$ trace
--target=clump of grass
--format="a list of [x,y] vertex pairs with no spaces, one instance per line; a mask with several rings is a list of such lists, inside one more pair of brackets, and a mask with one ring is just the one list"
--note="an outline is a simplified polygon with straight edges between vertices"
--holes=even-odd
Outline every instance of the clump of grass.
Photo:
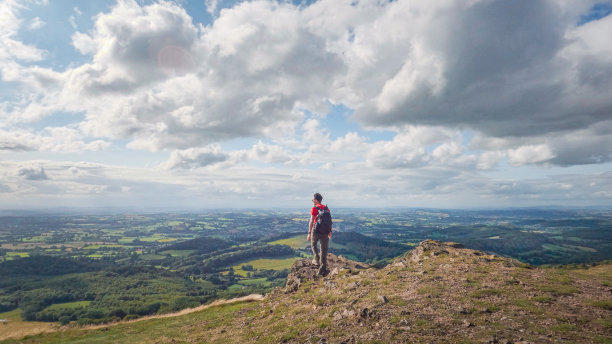
[[431,323],[429,320],[421,318],[419,318],[414,321],[414,326],[417,328],[429,328],[431,327]]
[[480,265],[475,267],[474,271],[480,273],[488,273],[492,271],[492,266],[486,265]]
[[569,285],[572,283],[572,279],[566,274],[556,274],[549,277],[549,281],[552,283],[565,285]]
[[528,311],[535,314],[542,314],[543,310],[533,304],[530,300],[526,299],[517,299],[513,301],[513,304],[518,307]]
[[403,316],[395,315],[389,319],[389,323],[396,326],[400,324],[399,323],[405,318]]
[[579,291],[576,287],[575,287],[568,285],[541,285],[536,288],[543,292],[547,292],[557,296],[562,295],[569,295],[580,292]]
[[388,303],[391,305],[395,306],[404,307],[408,305],[408,302],[400,297],[398,296],[390,296],[388,299]]
[[599,301],[595,301],[591,302],[591,305],[596,307],[601,308],[608,310],[612,310],[612,300],[597,300]]
[[470,296],[476,298],[481,298],[489,296],[501,294],[503,292],[497,289],[491,289],[487,288],[489,289],[483,289],[477,290],[471,293]]
[[601,325],[606,328],[612,328],[612,318],[604,318],[602,319],[597,319],[595,322]]
[[474,301],[474,306],[475,306],[479,309],[474,308],[470,310],[473,312],[479,311],[477,310],[483,311],[487,309],[492,312],[496,312],[500,310],[500,309],[499,305],[494,304],[487,302],[478,301]]
[[567,333],[568,332],[575,331],[577,328],[577,326],[572,324],[564,323],[560,323],[562,324],[557,324],[552,326],[551,329],[555,332]]
[[442,293],[442,291],[438,288],[431,286],[425,286],[418,289],[417,288],[417,293],[421,295],[429,295],[433,297],[437,297],[441,295]]
[[536,302],[543,303],[550,303],[554,301],[555,300],[553,297],[544,295],[539,295],[541,296],[535,296],[532,300]]
[[289,326],[291,327],[286,328],[283,330],[283,334],[281,338],[281,342],[286,342],[293,339],[296,339],[299,334],[299,332],[296,328]]
[[322,320],[321,320],[318,325],[319,328],[322,329],[330,327],[332,322],[331,323],[331,319],[327,318]]

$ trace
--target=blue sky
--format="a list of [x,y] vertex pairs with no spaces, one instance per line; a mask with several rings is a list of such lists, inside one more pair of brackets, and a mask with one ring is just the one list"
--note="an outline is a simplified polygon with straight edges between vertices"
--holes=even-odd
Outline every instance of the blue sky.
[[34,208],[62,206],[159,208],[262,207],[307,207],[314,191],[322,193],[330,206],[384,207],[491,208],[556,205],[579,206],[610,206],[612,197],[612,45],[608,42],[612,26],[612,3],[591,1],[470,1],[426,2],[413,0],[371,1],[134,1],[6,0],[0,6],[0,208]]

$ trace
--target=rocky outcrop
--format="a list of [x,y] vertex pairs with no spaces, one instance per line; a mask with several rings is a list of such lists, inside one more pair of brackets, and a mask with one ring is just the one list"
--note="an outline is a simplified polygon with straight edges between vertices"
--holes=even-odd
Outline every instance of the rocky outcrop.
[[[294,263],[288,276],[285,291],[289,293],[297,291],[304,280],[312,280],[325,277],[318,274],[318,266],[312,263],[312,259],[300,259]],[[356,274],[371,267],[367,264],[353,261],[340,256],[337,256],[333,254],[328,254],[328,273],[324,275],[332,278],[342,271],[346,271],[350,274]]]

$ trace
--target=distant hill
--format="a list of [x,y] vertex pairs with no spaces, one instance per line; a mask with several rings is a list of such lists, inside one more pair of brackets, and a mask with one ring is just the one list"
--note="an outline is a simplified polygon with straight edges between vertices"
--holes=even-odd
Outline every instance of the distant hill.
[[316,275],[316,267],[306,259],[298,260],[293,266],[285,288],[276,289],[260,301],[227,304],[180,316],[103,326],[89,329],[67,328],[57,332],[6,341],[8,343],[311,343],[610,343],[612,339],[612,265],[599,265],[588,268],[537,268],[519,261],[464,248],[459,244],[425,240],[413,250],[395,259],[391,264],[379,269],[334,255],[330,256],[330,273],[324,277]]

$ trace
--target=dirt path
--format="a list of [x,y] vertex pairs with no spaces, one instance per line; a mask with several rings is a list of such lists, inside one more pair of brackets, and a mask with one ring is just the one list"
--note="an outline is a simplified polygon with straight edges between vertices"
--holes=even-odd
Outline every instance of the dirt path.
[[264,296],[259,294],[251,294],[246,296],[237,298],[229,299],[223,299],[217,300],[209,304],[202,305],[194,308],[189,308],[173,313],[169,313],[157,315],[148,316],[135,319],[128,321],[124,321],[113,323],[101,324],[99,325],[85,326],[81,328],[85,329],[94,329],[107,327],[116,325],[120,324],[124,324],[153,319],[157,319],[181,316],[184,315],[204,310],[216,306],[240,302],[255,301],[259,301],[263,300]]
[[[178,312],[149,316],[127,321],[79,327],[83,329],[95,329],[108,327],[118,325],[153,319],[167,318],[180,316],[204,310],[216,306],[240,302],[257,301],[261,301],[265,296],[258,294],[253,294],[242,297],[229,299],[223,299],[217,300],[211,303],[192,308],[185,309]],[[29,325],[16,327],[14,329],[4,325],[0,329],[0,340],[3,340],[11,338],[21,338],[25,336],[61,331],[68,328],[67,326],[60,326],[55,323],[42,323],[36,322],[34,327]],[[19,322],[21,325],[25,324],[29,324],[29,322]],[[10,322],[10,325],[16,325],[17,322]]]

